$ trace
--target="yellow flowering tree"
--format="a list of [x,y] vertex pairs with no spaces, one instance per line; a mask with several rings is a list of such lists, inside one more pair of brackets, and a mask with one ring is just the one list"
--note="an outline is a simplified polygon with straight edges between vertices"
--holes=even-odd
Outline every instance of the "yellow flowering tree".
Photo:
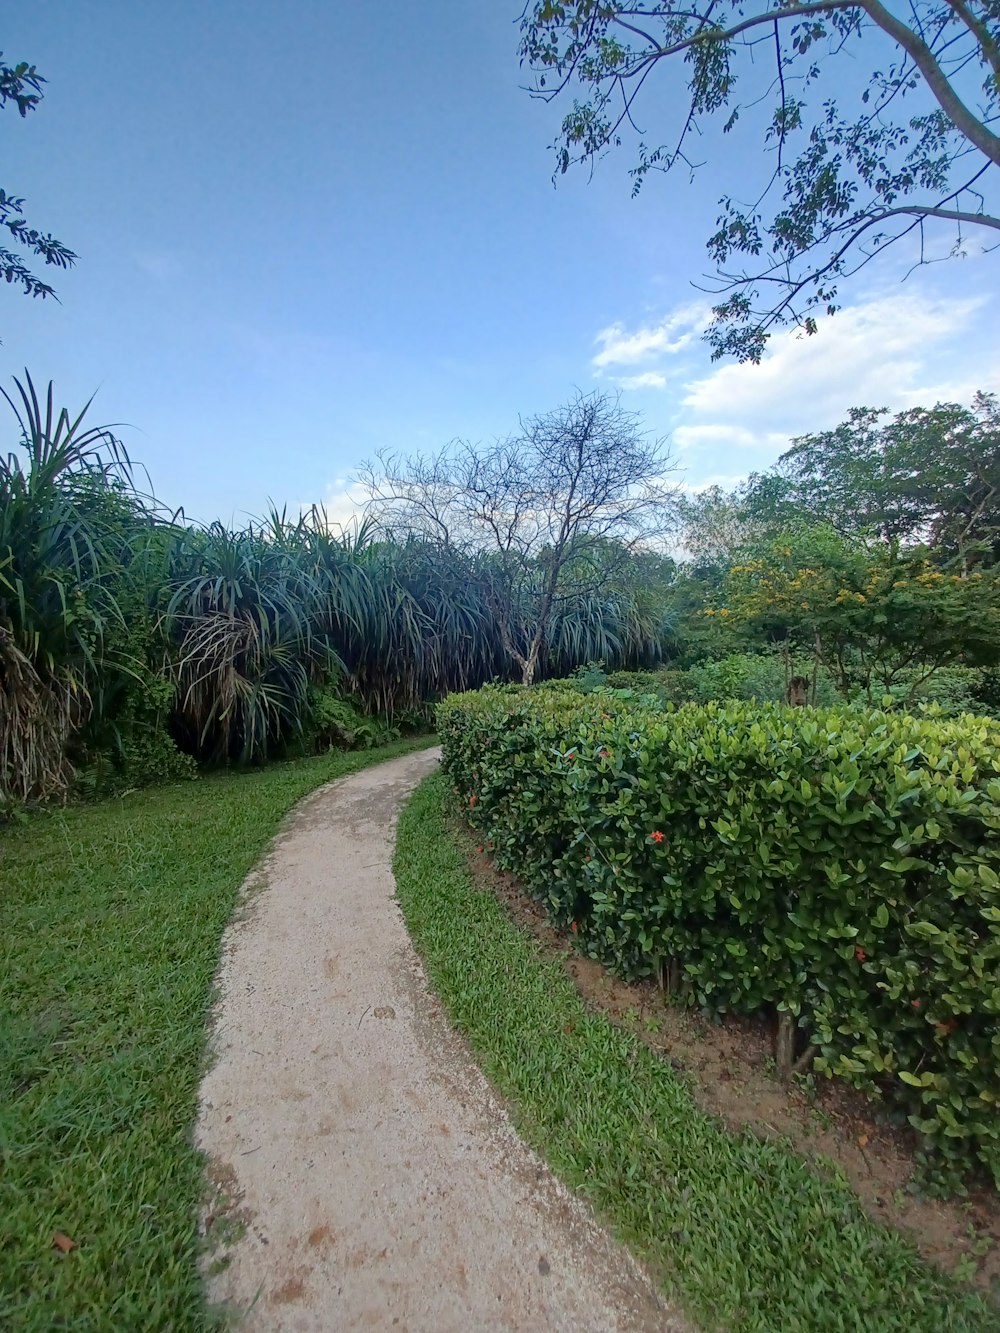
[[994,570],[981,570],[965,576],[935,570],[923,553],[901,553],[887,546],[847,541],[828,526],[808,526],[762,543],[729,571],[722,604],[710,610],[715,616],[732,618],[777,643],[813,652],[815,666],[825,665],[845,698],[862,693],[871,700],[892,690],[904,674],[912,694],[941,667],[961,662],[971,665],[991,665],[1000,657],[1000,578]]

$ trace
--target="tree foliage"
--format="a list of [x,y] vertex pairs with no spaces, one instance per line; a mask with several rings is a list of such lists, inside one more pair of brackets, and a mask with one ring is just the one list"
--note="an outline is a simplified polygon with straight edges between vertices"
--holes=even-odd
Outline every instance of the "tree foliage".
[[[817,314],[836,311],[839,285],[890,246],[917,232],[923,259],[925,234],[943,230],[954,254],[962,251],[970,229],[988,238],[1000,230],[998,208],[989,206],[1000,163],[1000,6],[996,0],[916,0],[904,5],[881,0],[822,0],[677,4],[675,0],[533,0],[522,18],[521,58],[533,74],[533,93],[549,100],[573,88],[579,95],[564,118],[557,146],[557,171],[596,159],[634,130],[640,141],[632,177],[637,191],[651,172],[696,171],[698,152],[714,121],[726,135],[745,130],[762,144],[762,173],[749,202],[725,193],[707,249],[716,271],[714,318],[707,335],[715,354],[759,361],[772,329],[792,321],[813,333]],[[684,109],[668,138],[648,137],[636,129],[645,87],[661,63],[684,88]]]
[[729,571],[722,608],[709,608],[707,614],[744,620],[768,637],[814,648],[815,662],[829,670],[844,697],[863,696],[876,703],[906,676],[910,698],[941,667],[953,664],[992,665],[1000,654],[1000,576],[994,569],[963,574],[942,572],[920,553],[906,553],[887,545],[848,540],[823,525],[802,529],[765,542]]
[[[25,261],[25,253],[41,259],[46,264],[66,269],[76,261],[76,255],[51,235],[28,225],[24,210],[25,200],[0,188],[0,227],[4,228],[10,239],[0,246],[0,279],[20,287],[28,295],[38,297],[55,296],[54,289],[30,270]],[[23,62],[10,66],[5,63],[0,51],[0,111],[11,104],[23,119],[35,109],[42,99],[44,79],[33,65]],[[13,243],[21,253],[8,248]]]
[[785,507],[796,506],[814,518],[829,520],[840,532],[877,536],[890,543],[923,544],[966,569],[973,563],[995,563],[1000,539],[1000,409],[996,396],[980,393],[969,408],[956,404],[939,404],[932,409],[914,408],[889,418],[884,410],[856,409],[835,430],[799,437],[779,460],[774,477],[754,484],[750,505],[758,515],[778,497]]

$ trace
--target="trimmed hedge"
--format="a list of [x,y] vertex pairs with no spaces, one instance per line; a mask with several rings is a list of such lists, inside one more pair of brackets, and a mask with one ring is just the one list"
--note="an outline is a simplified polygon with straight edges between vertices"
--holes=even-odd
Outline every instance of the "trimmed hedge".
[[796,709],[736,702],[662,710],[604,693],[490,687],[448,699],[437,710],[445,770],[465,811],[500,865],[516,874],[593,956],[629,980],[678,972],[689,1000],[712,1012],[792,1014],[802,1043],[816,1045],[815,1069],[890,1099],[922,1136],[937,1170],[955,1177],[979,1166],[1000,1181],[1000,724],[987,718],[933,719],[850,709]]

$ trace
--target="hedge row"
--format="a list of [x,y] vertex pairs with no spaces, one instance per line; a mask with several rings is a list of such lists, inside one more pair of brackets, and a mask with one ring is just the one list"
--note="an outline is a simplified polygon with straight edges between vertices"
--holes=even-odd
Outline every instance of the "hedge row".
[[661,711],[607,694],[491,687],[445,700],[437,713],[445,768],[457,797],[499,865],[517,875],[592,955],[629,980],[681,971],[684,995],[708,1011],[794,1015],[801,1044],[816,1045],[815,1069],[890,1099],[924,1138],[937,1169],[951,1175],[982,1167],[1000,1184],[1000,723],[986,718],[930,719],[849,709],[793,709],[734,702]]

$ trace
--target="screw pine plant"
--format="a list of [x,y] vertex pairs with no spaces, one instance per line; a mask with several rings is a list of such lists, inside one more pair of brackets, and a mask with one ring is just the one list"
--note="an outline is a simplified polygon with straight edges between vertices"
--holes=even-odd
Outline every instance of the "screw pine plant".
[[[335,530],[320,507],[295,517],[276,511],[242,529],[192,525],[136,491],[129,459],[112,432],[55,407],[52,387],[40,398],[27,374],[7,397],[17,434],[13,449],[0,462],[0,809],[63,795],[74,779],[74,763],[87,769],[89,790],[99,786],[98,770],[119,786],[191,772],[190,756],[207,763],[260,762],[315,741],[319,735],[382,736],[427,711],[427,701],[508,674],[512,666],[491,608],[494,570],[477,555],[443,547],[414,535],[393,541],[368,522],[347,533]],[[640,579],[621,558],[616,582],[548,610],[537,667],[549,675],[601,656],[612,664],[649,664],[661,654],[665,628]],[[338,733],[326,725],[337,700],[360,720]],[[530,604],[511,612],[526,621]]]
[[100,673],[102,647],[109,629],[121,619],[108,574],[114,563],[115,540],[92,503],[94,495],[131,480],[128,456],[109,428],[85,425],[89,404],[75,416],[55,408],[52,383],[41,398],[27,372],[12,394],[2,391],[18,425],[18,446],[0,458],[0,809],[63,792],[72,775],[66,745],[91,712],[92,694]]

